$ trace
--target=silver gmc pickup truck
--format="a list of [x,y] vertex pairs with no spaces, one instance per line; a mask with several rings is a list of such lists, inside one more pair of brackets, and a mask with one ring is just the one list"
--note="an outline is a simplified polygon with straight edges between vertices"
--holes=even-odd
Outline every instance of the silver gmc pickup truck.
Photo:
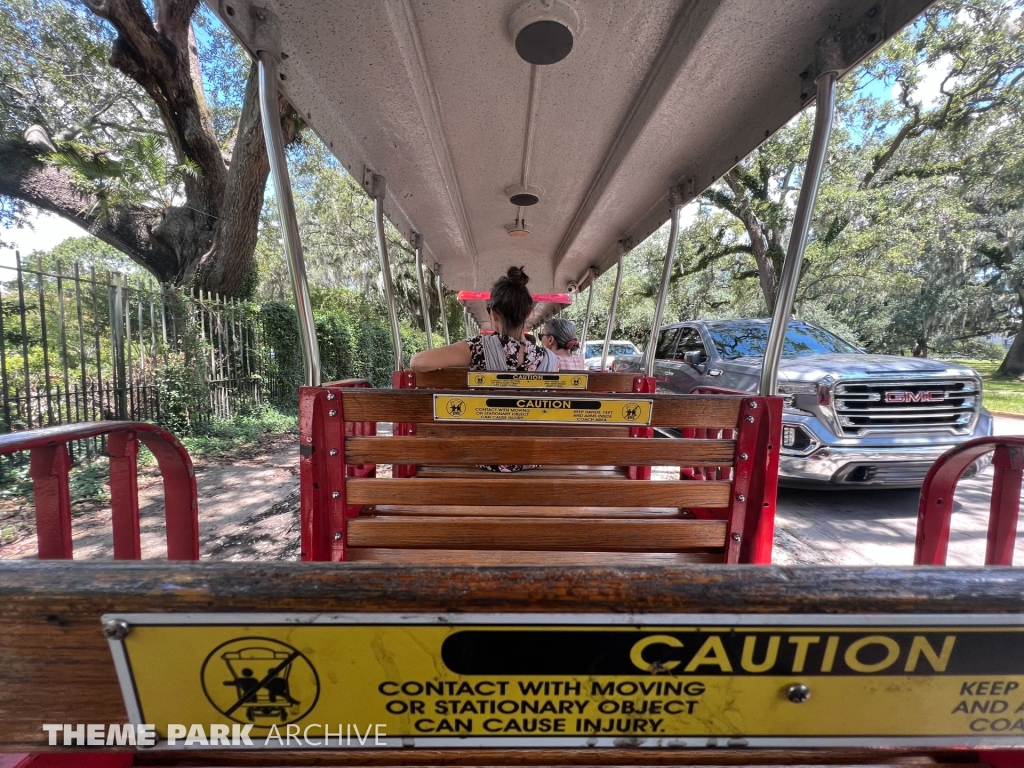
[[[981,405],[981,379],[975,370],[964,366],[927,359],[866,353],[813,323],[791,320],[779,372],[779,394],[785,398],[779,484],[793,486],[831,484],[853,486],[920,487],[931,464],[947,449],[970,438],[992,435],[992,417]],[[656,347],[655,375],[660,390],[685,394],[701,386],[756,392],[770,323],[763,319],[684,322],[661,328]],[[640,358],[617,358],[615,371],[640,370]],[[663,436],[679,436],[669,429]]]

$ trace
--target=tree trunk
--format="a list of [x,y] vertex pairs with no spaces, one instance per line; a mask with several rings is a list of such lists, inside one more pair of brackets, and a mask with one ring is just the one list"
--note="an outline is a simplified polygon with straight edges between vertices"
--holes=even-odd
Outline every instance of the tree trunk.
[[[1024,375],[1024,323],[1022,323],[1017,332],[1013,341],[996,373],[997,376],[1007,376],[1018,377]],[[1021,317],[1024,317],[1024,286],[1013,286],[1018,299],[1018,306],[1022,311]]]
[[777,278],[770,252],[770,246],[760,221],[750,206],[746,191],[741,182],[735,175],[734,171],[729,171],[724,178],[736,200],[736,209],[734,213],[741,221],[747,233],[751,246],[751,251],[757,267],[759,284],[770,316],[774,310],[777,293]]
[[[254,63],[251,67],[240,117],[236,132],[220,216],[215,227],[211,247],[192,267],[198,267],[198,282],[206,289],[228,296],[237,295],[246,284],[258,238],[258,227],[270,165],[263,133],[259,103],[258,66]],[[282,131],[286,143],[293,141],[297,133],[298,116],[283,97],[279,97]]]
[[[150,271],[160,282],[182,285],[194,282],[200,287],[230,297],[245,289],[254,254],[269,164],[262,131],[256,64],[251,65],[241,116],[235,132],[230,165],[226,163],[210,120],[190,21],[199,0],[163,0],[155,5],[158,18],[152,19],[141,0],[83,0],[91,11],[110,22],[118,32],[109,63],[140,85],[156,104],[178,164],[188,161],[198,172],[183,174],[184,204],[165,208],[110,204],[75,181],[71,174],[52,161],[54,144],[40,126],[29,126],[24,139],[0,140],[0,194],[68,218]],[[286,143],[295,139],[300,121],[292,107],[279,97],[282,127]]]

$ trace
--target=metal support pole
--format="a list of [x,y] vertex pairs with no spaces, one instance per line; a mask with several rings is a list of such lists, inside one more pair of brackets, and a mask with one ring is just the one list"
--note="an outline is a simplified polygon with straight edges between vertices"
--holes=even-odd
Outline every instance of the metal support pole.
[[446,345],[451,344],[447,316],[447,306],[439,267],[436,271],[436,282],[440,308],[442,327]]
[[652,325],[652,332],[644,355],[644,375],[648,377],[653,375],[656,345],[666,302],[668,290],[680,225],[681,213],[684,204],[682,187],[674,187],[669,193],[669,200],[671,207],[670,232],[659,292],[657,297]]
[[394,370],[399,371],[403,370],[403,362],[402,345],[393,288],[384,221],[384,213],[385,181],[384,177],[373,174],[372,181],[373,187],[374,217],[379,258],[381,263],[382,279],[392,335],[395,358]]
[[262,122],[281,225],[286,258],[296,303],[305,372],[305,385],[310,386],[319,386],[321,382],[321,363],[303,256],[288,172],[279,117],[278,96],[278,62],[274,55],[262,50],[259,54],[259,82]]
[[837,73],[827,72],[818,78],[816,115],[808,159],[804,172],[792,230],[781,276],[777,287],[775,304],[762,368],[759,392],[763,397],[777,394],[777,375],[801,268],[815,202],[825,162],[834,115]]
[[416,272],[420,301],[424,327],[426,333],[428,348],[433,349],[433,341],[429,305],[424,285],[422,266],[422,237],[419,233],[415,233],[413,237],[414,241],[415,261]]
[[608,317],[601,358],[600,369],[602,371],[606,370],[608,353],[617,310],[617,305],[619,297],[623,272],[623,266],[624,252],[619,255],[617,266],[617,272]]
[[579,338],[582,348],[582,354],[584,361],[586,357],[586,345],[592,306],[594,287],[597,277],[597,269],[594,267],[590,267],[589,272],[590,280],[587,303],[586,306],[584,320]]

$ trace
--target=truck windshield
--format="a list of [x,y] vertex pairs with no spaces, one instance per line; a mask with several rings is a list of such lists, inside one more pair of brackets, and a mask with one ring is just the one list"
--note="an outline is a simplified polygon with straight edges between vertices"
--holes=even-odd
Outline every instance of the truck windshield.
[[[764,356],[769,330],[768,324],[736,322],[709,324],[708,328],[714,344],[723,359],[734,359],[742,357],[759,357]],[[817,354],[844,354],[859,353],[858,349],[825,330],[815,326],[791,322],[786,337],[782,355],[788,357]]]
[[[636,347],[631,343],[618,343],[612,342],[609,346],[609,356],[619,356],[638,355],[640,354]],[[586,346],[586,358],[601,356],[603,348],[603,343],[588,343]]]

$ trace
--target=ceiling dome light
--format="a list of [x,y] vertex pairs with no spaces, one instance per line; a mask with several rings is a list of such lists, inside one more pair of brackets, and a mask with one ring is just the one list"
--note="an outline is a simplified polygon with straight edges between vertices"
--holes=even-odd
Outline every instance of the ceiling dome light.
[[535,65],[548,65],[560,62],[570,54],[580,30],[580,15],[568,0],[529,0],[514,11],[510,19],[510,29],[517,53],[526,62]]
[[517,239],[527,238],[531,235],[530,230],[524,219],[517,219],[514,224],[505,225],[509,237]]

